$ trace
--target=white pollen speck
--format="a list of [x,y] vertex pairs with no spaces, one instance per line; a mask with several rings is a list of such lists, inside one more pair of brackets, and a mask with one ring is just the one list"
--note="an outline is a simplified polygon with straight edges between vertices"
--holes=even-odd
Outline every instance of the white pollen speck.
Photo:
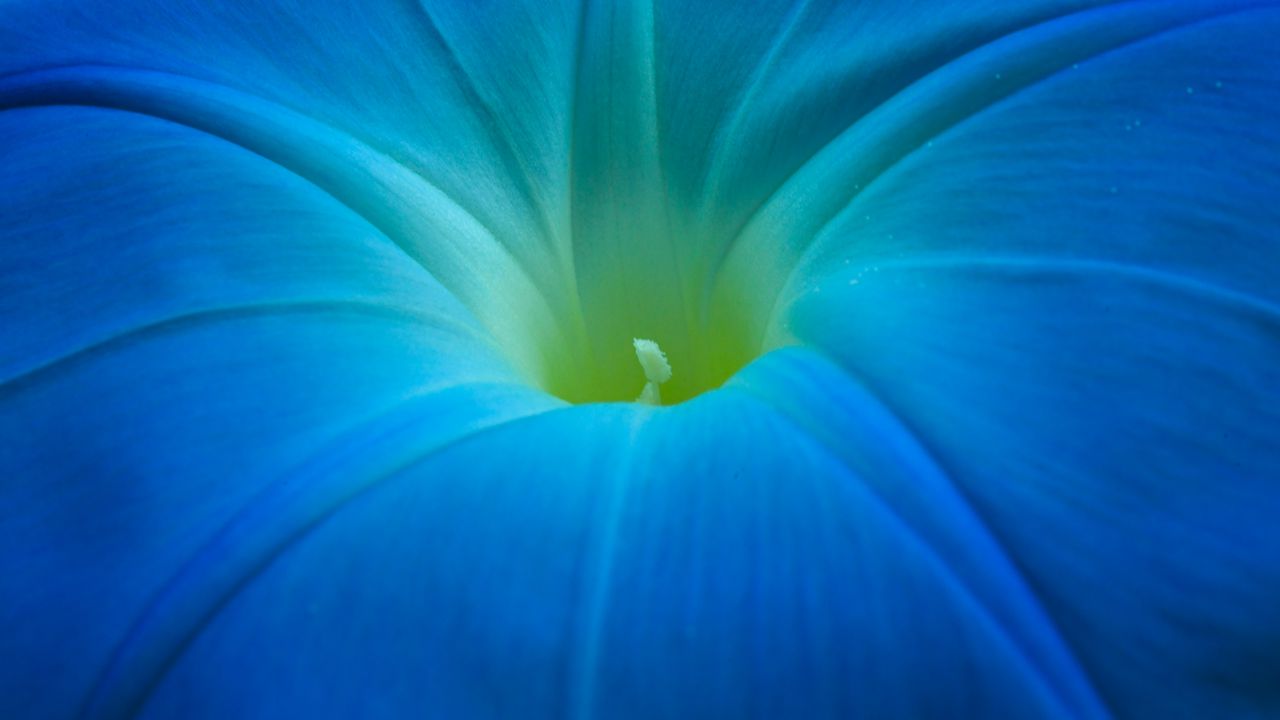
[[633,344],[637,357],[642,367],[645,376],[648,381],[658,383],[663,383],[671,379],[672,371],[665,354],[655,341],[635,338]]
[[665,355],[654,341],[645,339],[633,338],[633,345],[647,382],[636,402],[653,405],[661,405],[661,400],[658,386],[671,378],[672,372],[670,365]]
[[1186,89],[1187,94],[1190,95],[1194,94],[1194,88],[1190,86],[1189,85]]
[[1215,88],[1221,89],[1223,87],[1223,83],[1220,81],[1215,81]]

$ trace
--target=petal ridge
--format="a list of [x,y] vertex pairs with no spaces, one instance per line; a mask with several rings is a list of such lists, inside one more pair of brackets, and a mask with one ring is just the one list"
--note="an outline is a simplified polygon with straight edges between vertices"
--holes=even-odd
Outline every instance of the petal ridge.
[[[1254,10],[1275,9],[1276,4],[1258,4],[1240,0],[1211,5],[1190,0],[1165,6],[1133,1],[1075,11],[1021,29],[966,52],[922,76],[832,138],[792,172],[750,214],[710,266],[703,305],[710,309],[736,262],[746,262],[753,244],[777,242],[770,229],[784,215],[796,232],[797,247],[786,247],[787,260],[778,289],[784,291],[800,264],[798,259],[825,227],[875,179],[928,144],[931,139],[1014,96],[1072,68],[1073,64],[1102,56],[1182,30]],[[991,63],[1009,53],[1023,51],[1029,36],[1048,32],[1051,37],[1086,38],[1085,52],[1064,60],[1052,52],[1052,43],[1045,43],[1046,58],[1033,56],[1028,67],[1018,70],[1027,77],[1015,86],[1012,72],[1001,92],[975,91],[976,83],[988,84]],[[821,201],[822,206],[805,205],[803,217],[787,206],[796,203],[790,195],[802,192],[804,188],[829,181],[848,187],[852,195]],[[923,104],[931,108],[944,107],[965,93],[980,99],[937,114],[943,118],[924,128],[892,118],[895,113]],[[826,157],[891,147],[859,173],[842,170],[840,178],[830,177],[833,169],[821,167]],[[1096,26],[1132,11],[1145,11],[1142,27],[1119,29],[1099,39]],[[963,83],[949,76],[963,72]]]
[[[284,106],[216,83],[167,72],[86,64],[20,72],[0,77],[0,108],[77,104],[127,110],[174,122],[215,135],[263,156],[312,182],[355,211],[399,245],[491,329],[506,337],[518,337],[531,332],[558,333],[552,310],[535,274],[471,212],[422,176],[360,140]],[[423,233],[431,237],[430,246],[412,240]],[[475,243],[487,250],[478,258]],[[432,212],[422,212],[422,203],[429,204]],[[317,153],[312,145],[326,150]]]
[[[725,388],[751,401],[794,428],[834,461],[913,541],[919,544],[1032,669],[1060,704],[1065,717],[1074,717],[1083,711],[1090,717],[1109,717],[1114,715],[1091,673],[1059,628],[1039,596],[1036,588],[1018,562],[1006,551],[1004,543],[917,431],[862,378],[819,350],[793,348],[775,351],[770,359],[798,367],[809,356],[827,367],[822,372],[836,372],[857,394],[856,403],[880,431],[887,431],[893,437],[888,452],[896,464],[908,465],[911,479],[950,497],[946,510],[952,520],[970,527],[984,557],[994,556],[1003,570],[996,570],[1018,591],[1024,602],[1015,604],[1015,609],[998,610],[973,581],[965,578],[943,551],[945,540],[925,531],[921,524],[928,518],[911,519],[911,509],[901,507],[903,499],[894,500],[878,484],[873,470],[858,471],[844,447],[824,423],[804,420],[791,404],[793,391],[784,396],[769,392],[770,385],[744,380],[734,382]],[[1038,624],[1045,628],[1039,642],[1026,642],[1012,625],[1019,620],[1021,625]],[[1066,673],[1068,686],[1055,675]],[[1042,665],[1052,661],[1056,674]],[[801,373],[787,373],[792,378],[804,378]],[[1015,611],[1017,618],[1005,617]]]
[[[439,397],[480,386],[435,389],[403,400],[337,440],[328,452],[319,452],[306,464],[272,482],[190,558],[143,609],[114,650],[83,702],[81,716],[97,718],[136,717],[165,675],[207,623],[284,552],[354,502],[455,445],[542,415],[573,409],[556,403],[512,411],[506,402],[502,411],[515,414],[481,420],[479,425],[429,444],[405,458],[398,458],[393,448],[420,429],[425,411],[434,411]],[[363,479],[355,469],[369,464],[368,455],[376,455],[375,464],[390,464]],[[540,403],[552,402],[545,395],[518,388],[518,394],[536,395]],[[510,393],[510,385],[489,385],[495,389]]]
[[158,321],[125,329],[77,348],[6,378],[0,378],[0,399],[73,363],[89,362],[93,356],[170,332],[184,330],[200,324],[226,322],[252,317],[299,315],[356,314],[364,316],[421,323],[426,329],[458,332],[479,341],[488,343],[488,338],[471,328],[443,315],[405,309],[388,304],[351,300],[328,300],[255,303],[181,314]]

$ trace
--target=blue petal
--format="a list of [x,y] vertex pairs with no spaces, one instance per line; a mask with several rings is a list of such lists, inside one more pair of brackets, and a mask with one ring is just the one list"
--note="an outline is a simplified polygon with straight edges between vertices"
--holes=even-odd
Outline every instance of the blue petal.
[[[1277,170],[1276,12],[1255,2],[938,4],[924,21],[898,3],[775,3],[727,24],[719,4],[435,3],[361,7],[144,2],[18,2],[0,6],[1,151],[0,304],[0,526],[1,710],[10,715],[400,715],[740,716],[1208,716],[1278,713],[1280,538],[1271,528],[1280,473],[1280,314],[1274,285]],[[527,334],[580,347],[592,315],[568,277],[609,285],[635,266],[714,303],[707,309],[662,293],[649,312],[680,313],[694,345],[700,312],[749,314],[761,346],[811,345],[767,356],[723,390],[661,413],[622,405],[571,408],[514,383],[538,375],[543,357],[500,358],[492,346]],[[552,319],[580,312],[585,322],[564,332]],[[610,354],[626,347],[592,336]]]
[[[476,433],[407,465],[354,464],[341,471],[370,478],[365,491],[332,508],[294,502],[275,513],[304,530],[266,543],[227,543],[205,555],[254,571],[230,585],[197,576],[173,589],[126,651],[124,669],[98,698],[99,708],[124,712],[145,704],[144,716],[236,716],[248,713],[400,716],[424,708],[449,717],[559,716],[652,717],[765,715],[782,717],[1013,715],[1067,718],[1100,714],[1098,700],[1006,557],[875,401],[817,358],[777,356],[752,367],[737,385],[663,413],[619,404],[573,407]],[[771,396],[807,392],[826,379],[837,383],[824,412],[838,416],[837,443],[860,431],[897,438],[895,446],[852,450],[812,437],[799,423],[823,420],[802,407],[802,419],[770,406]]]
[[466,311],[391,240],[309,182],[232,144],[177,125],[122,112],[79,108],[18,109],[0,115],[0,133],[16,142],[5,147],[0,192],[6,199],[5,242],[0,248],[0,285],[3,289],[0,404],[0,495],[6,551],[0,558],[3,621],[11,628],[0,642],[5,715],[65,716],[80,703],[115,648],[169,577],[243,506],[290,471],[382,414],[409,402],[422,435],[441,441],[471,425],[552,405],[546,397],[521,388]]
[[[540,193],[566,187],[563,139],[576,34],[575,14],[538,3],[507,2],[476,7],[466,3],[383,2],[358,6],[293,0],[268,4],[238,2],[212,4],[198,0],[128,0],[110,3],[82,0],[56,4],[19,0],[0,7],[0,71],[7,75],[48,70],[148,71],[232,89],[254,98],[286,106],[384,152],[430,180],[509,241],[518,244],[536,220]],[[179,104],[200,90],[167,93],[169,102]],[[110,78],[99,80],[100,96],[112,93]]]
[[[1280,302],[1272,270],[1280,260],[1275,199],[1280,190],[1280,87],[1275,37],[1280,10],[1262,7],[1180,23],[1029,84],[917,146],[874,178],[814,239],[780,302],[774,332],[819,347],[874,389],[935,455],[1028,579],[1112,709],[1128,716],[1271,715],[1280,707],[1274,679],[1280,668],[1280,538],[1273,526],[1280,495]],[[1018,76],[1011,58],[999,81]]]
[[[504,34],[475,38],[474,10],[403,3],[364,8],[298,3],[214,5],[198,1],[131,0],[124,3],[75,2],[62,6],[21,2],[0,7],[0,106],[81,105],[116,108],[165,118],[229,139],[308,177],[371,220],[409,250],[474,311],[490,310],[481,320],[512,347],[526,345],[523,334],[551,334],[549,314],[571,311],[577,298],[564,290],[568,263],[566,145],[575,24],[551,11],[538,16],[548,36],[527,30],[532,9],[513,4],[487,14],[485,27]],[[535,74],[498,73],[480,61],[503,46],[512,66],[543,69]]]
[[[903,205],[893,192],[894,217],[879,209],[886,185],[909,168],[918,166],[931,184],[944,177],[963,182],[966,195],[983,190],[975,210],[994,207],[1029,222],[1052,224],[1045,211],[1079,202],[1173,209],[1172,200],[1184,201],[1196,191],[1168,173],[1186,171],[1178,163],[1220,149],[1219,129],[1240,120],[1261,134],[1275,107],[1272,65],[1254,34],[1237,40],[1238,26],[1268,20],[1268,7],[1246,2],[1123,3],[1063,14],[989,42],[927,73],[848,126],[806,158],[754,211],[731,239],[715,280],[711,315],[739,313],[744,302],[753,316],[769,315],[777,287],[805,277],[813,260],[867,250],[869,258],[905,235],[898,222],[916,223],[963,206],[952,195],[925,194]],[[993,113],[1010,104],[1029,108],[1038,125],[1005,128],[1003,137],[959,140],[962,129],[985,126]],[[1253,150],[1271,142],[1249,133],[1202,170],[1213,178],[1228,178],[1239,165],[1259,161]],[[1249,98],[1243,106],[1186,103],[1188,85],[1212,91],[1230,76],[1241,79],[1236,92]],[[950,145],[985,173],[1004,172],[1008,183],[985,188],[968,174],[953,171],[942,145]],[[1108,197],[1127,173],[1144,176],[1157,185],[1158,194],[1124,200]],[[1149,113],[1167,135],[1125,134],[1124,127]],[[1132,214],[1138,243],[1150,233],[1138,209]],[[968,247],[935,236],[934,246],[954,251]],[[1087,231],[1121,234],[1102,218]],[[1069,196],[1081,180],[1091,183],[1083,200]],[[1017,234],[1009,240],[1023,250],[1035,239]],[[1078,223],[1097,216],[1076,214],[1064,211]],[[1050,155],[1043,166],[1029,152]],[[988,218],[969,215],[970,222],[986,222]],[[1125,70],[1132,59],[1144,67]],[[1246,221],[1259,219],[1250,207]],[[1077,236],[1075,247],[1089,241]]]

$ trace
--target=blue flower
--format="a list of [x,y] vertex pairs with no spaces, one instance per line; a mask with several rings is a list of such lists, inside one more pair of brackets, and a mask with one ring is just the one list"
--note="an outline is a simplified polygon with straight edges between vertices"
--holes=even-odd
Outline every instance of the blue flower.
[[970,1],[318,0],[9,0],[0,4],[0,633],[0,717],[444,717],[1280,717],[1280,4],[1260,0]]

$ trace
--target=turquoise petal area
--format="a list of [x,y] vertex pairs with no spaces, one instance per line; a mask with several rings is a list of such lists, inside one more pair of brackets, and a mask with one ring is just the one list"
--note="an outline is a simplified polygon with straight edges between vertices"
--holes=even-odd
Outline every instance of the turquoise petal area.
[[[421,3],[411,0],[367,4],[317,3],[293,0],[268,4],[146,0],[113,3],[75,0],[53,3],[15,1],[0,9],[0,66],[6,75],[55,70],[93,69],[161,73],[233,90],[263,102],[282,106],[363,143],[416,172],[459,203],[530,264],[544,257],[548,238],[529,231],[555,212],[553,194],[567,186],[563,131],[571,97],[569,89],[577,31],[574,11],[559,11],[542,3]],[[169,94],[170,105],[210,91],[195,87]],[[111,95],[110,79],[95,78],[100,98]],[[242,108],[242,115],[257,115],[253,108]]]
[[463,306],[392,239],[309,180],[232,143],[194,129],[129,112],[78,107],[19,108],[0,114],[0,132],[12,141],[5,153],[6,242],[0,250],[6,302],[0,309],[2,321],[11,329],[0,362],[0,379],[19,379],[99,346],[183,322],[215,321],[226,316],[331,310],[389,316],[408,326],[417,323],[447,330],[461,344],[484,345],[488,337]]
[[[0,715],[19,717],[1227,717],[1280,715],[1280,535],[1274,529],[1280,461],[1280,299],[1275,283],[1280,187],[1280,10],[1257,0],[1138,2],[656,2],[201,2],[194,0],[0,2],[0,625]],[[632,337],[655,337],[673,358],[675,407],[567,403],[548,393],[582,381],[570,399],[634,398],[642,382]]]
[[[476,17],[461,6],[422,6],[412,2],[381,3],[375,9],[306,3],[238,5],[140,0],[127,3],[71,2],[55,6],[22,2],[0,7],[0,106],[89,105],[152,115],[223,137],[307,177],[370,220],[429,268],[516,355],[533,345],[567,345],[551,316],[575,313],[576,295],[570,291],[566,229],[568,108],[573,94],[565,87],[573,65],[577,22],[541,13],[548,29],[563,28],[565,35],[540,38],[527,30],[533,10],[512,4],[485,14],[484,28],[506,27],[517,43],[486,35],[484,47],[511,48],[502,65],[539,69],[535,76],[493,75],[466,42]],[[547,372],[544,357],[520,357],[521,374],[536,381]],[[483,51],[487,63],[498,60],[490,50]]]
[[[138,645],[163,644],[156,666],[134,665],[99,698],[102,708],[125,713],[143,702],[134,688],[148,687],[142,717],[217,717],[250,713],[396,716],[420,707],[451,717],[649,717],[753,714],[788,717],[985,715],[996,710],[1035,717],[1087,717],[1102,714],[1098,699],[1011,564],[944,480],[873,398],[813,354],[783,354],[756,363],[726,389],[664,412],[623,405],[578,406],[515,421],[467,437],[402,468],[342,468],[345,473],[369,473],[369,488],[279,544],[260,548],[255,573],[230,590],[198,580],[178,591],[167,610],[199,603],[208,613],[196,631],[157,613],[153,634]],[[848,436],[865,432],[888,438],[893,446],[846,450]],[[832,420],[829,438],[812,435],[807,423]],[[794,399],[800,410],[775,406],[774,394]],[[828,380],[818,412],[805,406]],[[278,514],[292,522],[295,507]]]
[[0,134],[17,142],[6,147],[0,183],[8,225],[0,255],[4,292],[3,384],[0,388],[0,492],[6,548],[0,559],[4,620],[11,628],[0,642],[6,715],[65,717],[78,708],[117,647],[166,584],[211,537],[277,482],[370,430],[391,412],[407,406],[417,435],[440,443],[485,422],[558,404],[522,385],[462,306],[387,236],[308,181],[235,145],[185,127],[129,113],[85,108],[16,109],[0,115]]

